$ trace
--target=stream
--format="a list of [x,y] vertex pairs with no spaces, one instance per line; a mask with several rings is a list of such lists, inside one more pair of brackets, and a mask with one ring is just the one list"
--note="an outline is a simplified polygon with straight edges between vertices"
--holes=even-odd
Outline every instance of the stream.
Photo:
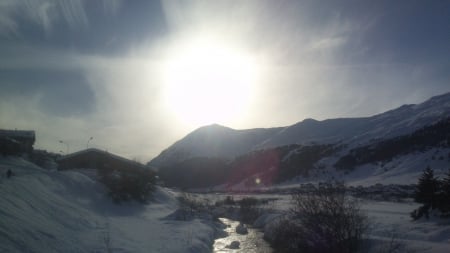
[[[213,246],[214,253],[231,252],[236,253],[271,253],[274,251],[267,242],[263,238],[263,232],[253,228],[247,226],[248,234],[243,235],[236,233],[236,228],[239,224],[239,222],[225,218],[219,218],[221,222],[226,225],[225,231],[228,235],[225,237],[216,239]],[[226,248],[234,241],[238,241],[240,243],[239,248],[235,249]]]

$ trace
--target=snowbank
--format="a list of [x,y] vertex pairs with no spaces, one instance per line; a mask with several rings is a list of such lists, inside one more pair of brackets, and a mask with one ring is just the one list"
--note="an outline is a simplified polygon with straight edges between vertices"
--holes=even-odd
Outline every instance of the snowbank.
[[0,191],[2,195],[0,199],[0,252],[184,252],[210,252],[214,239],[214,228],[209,222],[199,219],[195,219],[188,221],[178,221],[163,219],[177,208],[177,204],[174,193],[166,189],[158,188],[150,205],[143,205],[136,203],[130,203],[119,205],[114,205],[106,195],[103,186],[87,176],[78,172],[70,171],[61,172],[45,170],[20,158],[0,158],[0,171],[2,175],[10,168],[16,175],[8,179],[3,176],[0,180]]

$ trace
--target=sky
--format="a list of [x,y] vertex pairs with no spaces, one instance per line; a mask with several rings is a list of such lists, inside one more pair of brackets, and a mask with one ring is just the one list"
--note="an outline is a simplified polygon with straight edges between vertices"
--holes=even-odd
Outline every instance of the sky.
[[145,163],[175,142],[202,125],[216,123],[236,129],[288,126],[307,118],[321,120],[329,118],[370,116],[405,104],[420,103],[432,96],[450,92],[450,1],[441,0],[425,1],[406,0],[392,1],[349,0],[317,1],[264,1],[165,1],[75,0],[69,1],[47,0],[1,0],[0,5],[0,128],[36,130],[36,148],[62,153],[72,152],[89,147],[99,148]]

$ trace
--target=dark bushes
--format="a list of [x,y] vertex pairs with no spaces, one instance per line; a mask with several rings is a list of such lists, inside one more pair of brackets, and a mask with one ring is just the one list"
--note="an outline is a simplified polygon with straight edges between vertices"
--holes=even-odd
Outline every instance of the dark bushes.
[[158,173],[160,177],[164,182],[166,186],[183,188],[201,188],[215,186],[223,183],[223,182],[227,177],[227,172],[229,169],[226,161],[218,158],[200,157],[195,157],[167,167],[161,168]]
[[433,170],[429,167],[427,167],[419,179],[414,196],[415,202],[423,204],[417,209],[412,211],[410,215],[414,220],[419,219],[424,216],[428,219],[430,210],[439,210],[441,213],[441,215],[446,217],[450,216],[450,171],[444,179],[440,180],[434,176]]
[[149,170],[141,169],[114,170],[101,169],[97,172],[99,172],[100,181],[108,188],[108,194],[112,198],[114,202],[119,203],[124,201],[133,200],[143,203],[147,201],[151,195],[155,188],[155,176],[153,172]]
[[241,220],[241,221],[248,224],[253,223],[258,217],[260,213],[260,211],[258,207],[259,203],[258,199],[251,197],[246,197],[239,201],[240,212]]
[[231,196],[227,196],[224,200],[216,201],[215,206],[217,207],[221,206],[225,206],[229,209],[229,213],[233,213],[235,210],[238,217],[233,217],[233,219],[239,219],[239,221],[247,224],[251,224],[261,215],[263,207],[261,205],[267,204],[267,200],[263,200],[252,197],[244,197],[240,200],[236,200]]
[[6,156],[10,155],[15,156],[25,153],[25,150],[22,144],[17,141],[13,139],[5,138],[0,138],[0,154]]
[[181,209],[188,211],[192,213],[196,211],[200,211],[208,207],[209,205],[206,200],[202,201],[194,196],[186,192],[182,192],[178,198],[179,205]]

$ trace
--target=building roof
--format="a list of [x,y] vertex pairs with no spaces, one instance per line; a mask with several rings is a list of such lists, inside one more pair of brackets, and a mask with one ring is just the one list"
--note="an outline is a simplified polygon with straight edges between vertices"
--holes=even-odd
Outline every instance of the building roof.
[[63,160],[82,155],[89,153],[96,153],[108,156],[118,160],[132,164],[136,166],[141,166],[139,167],[145,168],[146,166],[142,164],[132,160],[127,159],[123,157],[110,153],[109,152],[94,148],[90,148],[88,149],[82,150],[63,156],[58,159],[58,161],[63,161]]
[[6,130],[0,129],[0,137],[7,137],[12,138],[16,137],[26,138],[30,138],[34,139],[35,137],[35,131],[31,130]]

